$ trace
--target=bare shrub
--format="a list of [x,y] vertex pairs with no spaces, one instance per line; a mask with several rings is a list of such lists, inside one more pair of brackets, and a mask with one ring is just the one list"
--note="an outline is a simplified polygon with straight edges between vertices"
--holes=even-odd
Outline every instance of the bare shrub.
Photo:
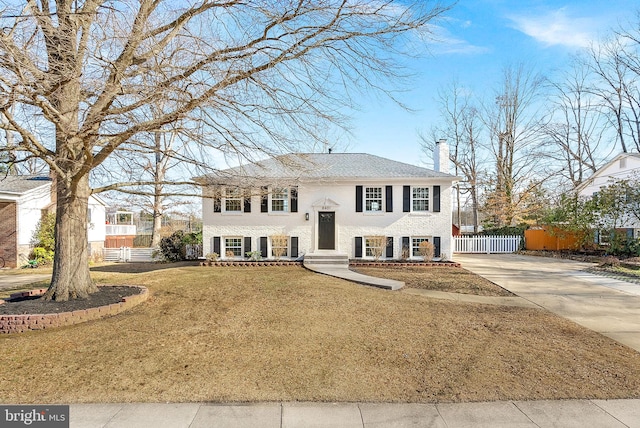
[[410,258],[410,248],[406,245],[402,247],[401,255],[400,256],[401,260],[406,260]]
[[370,236],[365,238],[366,239],[367,247],[370,251],[370,255],[373,256],[375,260],[379,260],[382,256],[386,248],[388,242],[388,238],[384,236]]
[[280,260],[281,257],[286,256],[288,247],[289,236],[282,234],[270,235],[272,249],[272,253],[276,260]]
[[435,250],[435,249],[434,245],[430,242],[426,241],[422,241],[419,245],[419,253],[423,258],[424,262],[430,261],[434,258]]

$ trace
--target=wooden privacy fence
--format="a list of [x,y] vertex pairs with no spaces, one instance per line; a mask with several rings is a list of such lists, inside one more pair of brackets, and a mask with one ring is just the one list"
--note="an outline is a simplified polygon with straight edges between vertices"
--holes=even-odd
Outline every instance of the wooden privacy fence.
[[521,246],[522,240],[522,236],[454,236],[453,238],[454,248],[453,253],[483,253],[487,254],[494,253],[512,253],[519,250]]
[[585,237],[575,233],[564,232],[550,227],[545,227],[540,229],[529,229],[525,231],[525,245],[527,250],[550,250],[554,251],[567,250],[575,250],[579,249]]

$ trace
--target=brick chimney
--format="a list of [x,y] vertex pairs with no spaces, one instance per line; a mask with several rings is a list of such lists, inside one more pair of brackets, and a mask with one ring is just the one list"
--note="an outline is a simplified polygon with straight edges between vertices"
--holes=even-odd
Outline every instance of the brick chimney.
[[434,171],[444,173],[449,173],[449,149],[447,144],[446,139],[441,139],[435,143],[434,157]]

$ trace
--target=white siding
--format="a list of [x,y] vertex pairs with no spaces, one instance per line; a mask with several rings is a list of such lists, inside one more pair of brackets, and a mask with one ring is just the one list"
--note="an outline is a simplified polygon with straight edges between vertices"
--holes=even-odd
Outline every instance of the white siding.
[[90,196],[88,206],[91,211],[91,218],[89,219],[88,236],[88,242],[104,242],[106,235],[106,211],[105,206],[94,198]]
[[32,237],[37,225],[41,218],[42,213],[42,209],[46,208],[51,202],[50,186],[43,186],[26,193],[17,200],[18,212],[17,226],[18,232],[18,245],[30,245]]
[[[591,197],[594,193],[598,192],[600,188],[608,185],[617,180],[631,179],[640,180],[640,155],[632,153],[633,154],[623,154],[619,155],[606,165],[600,169],[579,188],[579,195],[583,197]],[[640,229],[640,222],[632,218],[628,219],[624,227]]]
[[[324,184],[300,183],[298,187],[298,213],[260,213],[260,196],[252,196],[251,213],[213,213],[213,199],[203,198],[203,232],[204,254],[213,252],[213,236],[226,237],[252,237],[252,250],[258,250],[259,237],[279,233],[299,237],[299,254],[317,252],[317,212],[322,211],[335,211],[336,231],[336,251],[347,254],[350,258],[355,256],[354,238],[358,236],[382,235],[394,238],[394,257],[398,258],[401,252],[402,236],[410,236],[441,237],[441,252],[444,257],[451,258],[452,253],[451,238],[451,182],[442,180],[436,181],[432,179],[390,180],[381,179],[375,182],[356,181]],[[434,184],[441,186],[440,199],[441,212],[413,213],[403,213],[403,185],[407,185],[433,188]],[[383,201],[385,186],[393,185],[393,212],[383,212],[376,213],[356,212],[356,185],[383,187]],[[320,202],[325,200],[333,201],[338,205],[324,210]],[[430,208],[433,209],[433,196],[431,192],[430,197]],[[309,221],[305,220],[305,213],[309,213]],[[258,188],[252,192],[257,194]]]
[[[618,155],[612,162],[611,162],[599,170],[590,178],[586,180],[579,193],[583,196],[589,197],[599,190],[600,188],[609,184],[614,180],[618,180],[631,178],[640,179],[640,156],[636,154]],[[625,165],[621,166],[621,159],[625,159]]]

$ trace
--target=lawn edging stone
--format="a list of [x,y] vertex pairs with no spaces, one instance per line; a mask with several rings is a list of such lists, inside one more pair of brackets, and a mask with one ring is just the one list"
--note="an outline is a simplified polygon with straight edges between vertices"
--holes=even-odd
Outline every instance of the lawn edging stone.
[[461,264],[457,262],[407,262],[385,261],[359,261],[349,260],[349,267],[373,267],[396,268],[421,267],[447,267],[460,268]]
[[[454,262],[409,262],[385,261],[349,260],[349,267],[383,267],[396,268],[419,267],[452,267],[457,268],[461,267],[460,263]],[[285,266],[302,266],[304,262],[300,260],[274,261],[270,260],[262,261],[245,261],[240,260],[236,261],[204,261],[200,263],[201,266],[214,267],[262,267]]]
[[235,261],[209,261],[201,262],[201,266],[218,267],[252,267],[275,266],[302,266],[303,262],[300,260],[294,260],[276,261],[272,260],[260,261],[239,260]]
[[[149,292],[147,287],[134,285],[132,287],[140,289],[140,293],[127,296],[122,298],[122,301],[114,304],[66,312],[43,314],[0,315],[0,334],[7,333],[19,333],[34,330],[39,330],[78,324],[84,322],[118,314],[127,310],[147,300],[149,296]],[[43,295],[47,289],[37,289],[13,294],[12,293],[11,298],[16,298]],[[102,285],[107,287],[110,285]]]

